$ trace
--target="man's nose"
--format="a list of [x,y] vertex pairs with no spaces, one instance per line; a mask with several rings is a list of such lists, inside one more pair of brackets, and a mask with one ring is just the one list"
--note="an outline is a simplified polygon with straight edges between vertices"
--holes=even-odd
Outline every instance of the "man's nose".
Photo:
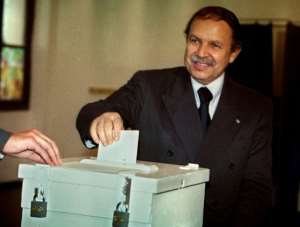
[[208,50],[207,45],[203,44],[202,44],[200,45],[199,45],[196,52],[198,56],[205,57],[208,55]]

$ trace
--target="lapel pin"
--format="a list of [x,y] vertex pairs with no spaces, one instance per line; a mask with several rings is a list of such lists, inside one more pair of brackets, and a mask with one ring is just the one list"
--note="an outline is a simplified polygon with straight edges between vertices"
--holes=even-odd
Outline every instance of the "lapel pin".
[[240,120],[238,118],[234,121],[238,124],[240,124]]

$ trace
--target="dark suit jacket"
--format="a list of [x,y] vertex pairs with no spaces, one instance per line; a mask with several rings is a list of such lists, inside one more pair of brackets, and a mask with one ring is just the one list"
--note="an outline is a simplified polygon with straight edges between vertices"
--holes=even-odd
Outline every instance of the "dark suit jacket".
[[202,166],[210,169],[210,181],[207,185],[205,201],[204,225],[209,227],[222,226],[254,227],[259,223],[266,213],[267,209],[271,204],[271,139],[272,133],[271,104],[267,99],[252,91],[233,82],[226,77],[219,103],[203,143],[199,139],[202,133],[189,73],[184,67],[170,69],[143,71],[137,72],[128,83],[104,101],[100,101],[86,105],[81,110],[77,119],[77,127],[83,140],[90,138],[89,131],[91,121],[102,113],[109,111],[116,111],[120,113],[126,127],[140,130],[139,151],[138,156],[139,160],[144,160],[177,164],[198,163]]
[[4,146],[11,135],[12,134],[2,129],[0,129],[0,152],[2,151]]

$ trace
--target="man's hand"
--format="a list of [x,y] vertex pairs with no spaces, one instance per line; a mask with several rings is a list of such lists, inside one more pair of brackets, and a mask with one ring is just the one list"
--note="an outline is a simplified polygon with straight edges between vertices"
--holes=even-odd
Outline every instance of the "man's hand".
[[101,142],[104,146],[108,145],[119,139],[120,135],[120,131],[124,129],[123,122],[123,121],[119,113],[115,112],[106,112],[93,120],[93,121],[90,128],[90,134],[94,142],[98,144]]
[[25,158],[31,160],[35,162],[48,164],[53,165],[60,165],[61,161],[59,151],[57,146],[54,141],[49,138],[36,129],[32,129],[30,130],[21,132],[13,133],[8,140],[5,145],[3,149],[3,153],[10,156],[14,156],[20,158]]

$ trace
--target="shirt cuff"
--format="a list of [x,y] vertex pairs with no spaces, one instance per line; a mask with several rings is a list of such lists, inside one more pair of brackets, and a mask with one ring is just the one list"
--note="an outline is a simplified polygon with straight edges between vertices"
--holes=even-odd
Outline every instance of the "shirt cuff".
[[90,139],[85,139],[84,142],[86,147],[90,149],[94,148],[98,145],[96,144]]

